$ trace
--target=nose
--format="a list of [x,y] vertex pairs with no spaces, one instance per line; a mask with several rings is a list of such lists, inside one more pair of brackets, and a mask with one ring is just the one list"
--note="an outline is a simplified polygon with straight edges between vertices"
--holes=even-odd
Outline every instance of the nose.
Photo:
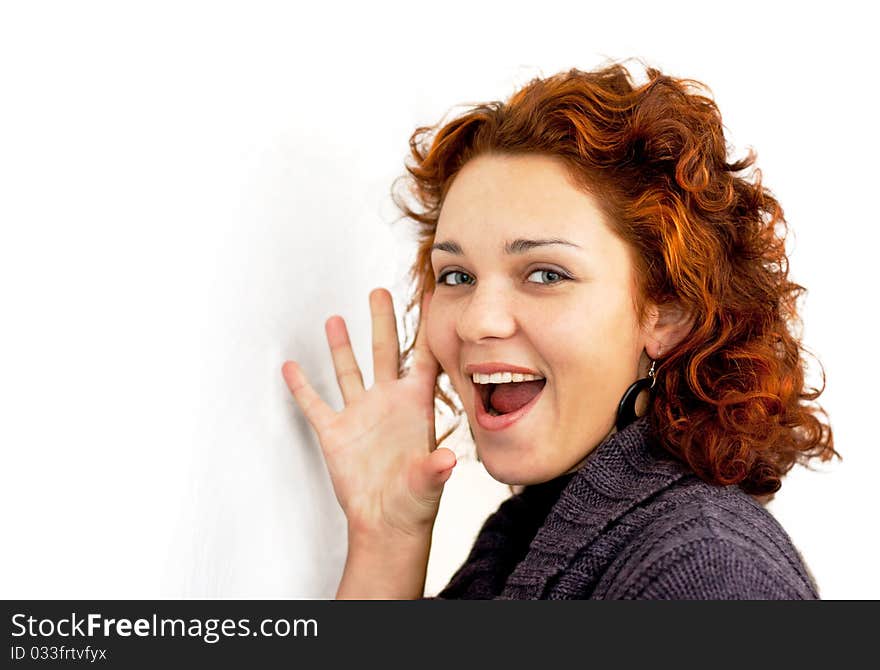
[[515,333],[517,325],[513,297],[497,282],[493,283],[485,282],[473,287],[468,296],[463,298],[461,311],[457,320],[457,331],[459,338],[463,341],[478,342],[486,338],[509,338]]

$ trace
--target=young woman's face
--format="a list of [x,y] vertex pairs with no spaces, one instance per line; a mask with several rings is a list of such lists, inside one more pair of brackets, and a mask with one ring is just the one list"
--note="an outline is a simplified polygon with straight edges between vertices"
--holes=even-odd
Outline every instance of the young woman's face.
[[[637,322],[631,254],[623,241],[610,231],[592,197],[572,185],[561,162],[541,155],[513,156],[482,155],[466,163],[447,192],[437,227],[434,244],[458,244],[461,254],[435,248],[431,258],[436,285],[426,326],[429,346],[463,402],[480,459],[492,477],[503,483],[525,485],[543,482],[579,467],[587,455],[614,430],[618,403],[628,386],[645,372],[648,360],[643,351],[646,339]],[[532,410],[503,430],[487,430],[478,423],[475,403],[481,402],[466,365],[486,362],[503,363],[535,370],[547,381]],[[520,240],[564,240],[576,246],[553,244],[505,253],[505,245]]]

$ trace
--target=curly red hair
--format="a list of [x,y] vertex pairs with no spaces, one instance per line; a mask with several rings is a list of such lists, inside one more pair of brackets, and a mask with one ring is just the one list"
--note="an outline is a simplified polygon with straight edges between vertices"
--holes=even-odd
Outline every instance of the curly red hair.
[[[821,390],[806,388],[796,301],[805,288],[789,280],[785,241],[788,229],[781,205],[761,183],[760,169],[740,174],[756,162],[751,148],[745,158],[729,163],[720,112],[701,82],[670,77],[643,63],[648,81],[638,86],[622,62],[611,62],[594,71],[571,70],[531,81],[506,101],[480,104],[442,126],[417,128],[408,141],[415,164],[408,166],[404,178],[418,207],[411,209],[392,187],[392,198],[405,217],[418,224],[418,251],[410,272],[416,290],[404,313],[416,310],[424,292],[435,288],[429,255],[444,197],[460,168],[480,154],[544,154],[561,158],[574,180],[595,198],[615,232],[633,249],[638,316],[645,319],[646,298],[656,304],[677,301],[697,316],[691,333],[658,363],[658,383],[649,408],[650,420],[663,448],[709,483],[737,486],[768,501],[781,486],[781,478],[796,462],[837,457],[826,412],[813,402],[826,388],[823,368]],[[460,423],[463,410],[455,405],[438,378],[435,394],[460,421],[439,439],[444,440]],[[414,333],[401,358],[401,374],[410,358],[415,339]]]

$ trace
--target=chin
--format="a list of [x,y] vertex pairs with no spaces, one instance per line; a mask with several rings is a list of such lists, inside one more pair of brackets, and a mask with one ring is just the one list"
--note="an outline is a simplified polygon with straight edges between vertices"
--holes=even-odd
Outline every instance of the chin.
[[503,484],[511,486],[525,486],[542,483],[553,478],[558,475],[551,472],[543,473],[523,463],[521,458],[508,462],[503,458],[498,460],[491,458],[486,458],[480,453],[481,463],[489,475],[495,480]]

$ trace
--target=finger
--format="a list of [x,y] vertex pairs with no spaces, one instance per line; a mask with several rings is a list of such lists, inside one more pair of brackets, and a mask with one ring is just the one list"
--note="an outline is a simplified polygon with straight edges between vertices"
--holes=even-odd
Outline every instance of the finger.
[[346,326],[341,316],[333,315],[325,323],[325,330],[339,386],[346,406],[365,392],[362,374],[354,356]]
[[386,289],[376,288],[370,294],[370,304],[372,319],[374,382],[394,380],[398,378],[400,350],[397,327],[394,310],[392,296]]
[[427,376],[435,380],[439,373],[440,367],[438,362],[429,348],[427,341],[427,319],[431,300],[433,295],[433,291],[428,291],[423,295],[421,303],[418,331],[413,351],[413,369],[419,373]]
[[328,425],[335,419],[336,412],[321,399],[308,382],[298,363],[287,361],[282,365],[282,374],[288,387],[308,421],[320,436]]

